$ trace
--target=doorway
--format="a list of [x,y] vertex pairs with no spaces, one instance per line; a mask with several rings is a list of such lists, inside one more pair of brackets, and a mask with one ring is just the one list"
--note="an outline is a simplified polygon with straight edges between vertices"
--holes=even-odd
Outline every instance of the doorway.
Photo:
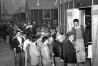
[[87,61],[86,62],[87,66],[89,66],[87,65],[91,66],[91,62],[92,54],[92,26],[91,13],[91,7],[87,7],[85,8],[81,8],[79,9],[81,13],[81,17],[80,15],[81,20],[81,24],[84,25],[85,29],[84,35],[85,41],[85,46],[86,50],[85,48],[86,52],[86,57]]
[[78,9],[81,11],[81,18],[80,16],[81,20],[81,24],[84,25],[85,29],[85,42],[87,43],[91,43],[92,41],[92,30],[91,32],[92,28],[92,25],[91,27],[92,22],[91,17],[91,7],[85,7],[87,8],[82,8]]

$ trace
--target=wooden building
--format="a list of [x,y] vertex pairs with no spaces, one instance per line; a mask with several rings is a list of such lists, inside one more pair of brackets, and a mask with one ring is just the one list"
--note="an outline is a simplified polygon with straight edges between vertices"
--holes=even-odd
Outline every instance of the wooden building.
[[44,22],[47,26],[48,23],[52,23],[52,25],[54,21],[57,20],[58,20],[58,9],[57,5],[54,5],[55,1],[56,0],[27,0],[25,10],[26,8],[26,22],[30,22],[29,21],[33,23],[34,21],[37,25],[37,26],[41,27],[43,24]]

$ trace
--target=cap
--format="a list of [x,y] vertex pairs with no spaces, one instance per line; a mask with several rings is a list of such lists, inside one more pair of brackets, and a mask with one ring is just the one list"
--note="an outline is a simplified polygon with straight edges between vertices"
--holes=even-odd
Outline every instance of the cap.
[[68,37],[72,35],[74,35],[72,31],[69,31],[66,35],[66,37]]

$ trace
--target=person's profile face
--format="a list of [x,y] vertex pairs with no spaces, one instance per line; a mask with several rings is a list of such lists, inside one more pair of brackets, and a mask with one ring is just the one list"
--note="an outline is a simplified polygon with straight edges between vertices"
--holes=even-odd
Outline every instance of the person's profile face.
[[70,38],[73,42],[74,39],[74,35],[71,35]]
[[53,38],[51,37],[50,36],[49,40],[52,44],[53,41]]
[[79,22],[74,22],[74,24],[77,28],[79,26]]

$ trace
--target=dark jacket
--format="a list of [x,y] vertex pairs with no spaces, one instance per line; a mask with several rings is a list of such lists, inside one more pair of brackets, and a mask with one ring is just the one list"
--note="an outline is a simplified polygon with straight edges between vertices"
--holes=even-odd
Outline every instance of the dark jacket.
[[[18,47],[20,44],[16,36],[14,39],[13,37],[12,43],[12,47],[15,48],[16,48],[16,53],[19,53],[23,51],[23,47],[22,49],[19,47]],[[24,40],[22,37],[22,45],[24,41]]]
[[77,62],[76,55],[76,51],[73,44],[72,44],[70,40],[67,40],[64,46],[64,59],[65,63],[76,63]]
[[54,56],[57,57],[61,57],[62,60],[63,58],[63,41],[62,43],[57,41],[55,41],[54,44],[53,48]]

